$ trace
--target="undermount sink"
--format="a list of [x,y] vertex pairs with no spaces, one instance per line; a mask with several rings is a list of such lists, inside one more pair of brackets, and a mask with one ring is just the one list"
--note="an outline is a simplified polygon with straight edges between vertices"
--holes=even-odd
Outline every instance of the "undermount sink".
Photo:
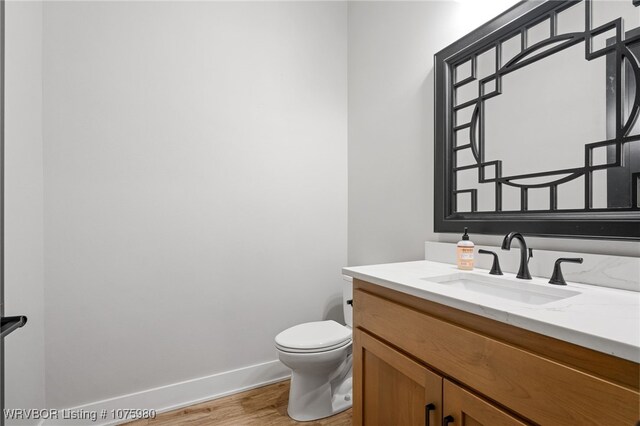
[[484,275],[473,273],[460,272],[442,276],[423,278],[421,279],[432,283],[466,290],[476,293],[533,305],[540,305],[561,300],[581,294],[577,291],[543,286],[530,283],[524,280],[503,278],[489,275]]

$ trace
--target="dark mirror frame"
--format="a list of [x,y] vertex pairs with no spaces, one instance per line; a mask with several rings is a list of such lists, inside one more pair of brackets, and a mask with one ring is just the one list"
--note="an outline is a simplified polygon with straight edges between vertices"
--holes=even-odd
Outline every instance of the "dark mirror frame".
[[[508,37],[520,28],[538,22],[546,15],[579,2],[574,0],[527,1],[518,3],[500,15],[437,53],[434,58],[435,88],[435,129],[434,232],[459,232],[466,226],[475,234],[505,234],[514,230],[531,235],[551,237],[632,240],[640,240],[640,209],[634,207],[627,209],[599,209],[595,211],[590,209],[578,210],[531,211],[455,212],[453,161],[451,153],[452,136],[453,66],[473,52],[481,52],[489,46]],[[637,195],[637,178],[632,184]],[[637,6],[640,0],[632,2]]]

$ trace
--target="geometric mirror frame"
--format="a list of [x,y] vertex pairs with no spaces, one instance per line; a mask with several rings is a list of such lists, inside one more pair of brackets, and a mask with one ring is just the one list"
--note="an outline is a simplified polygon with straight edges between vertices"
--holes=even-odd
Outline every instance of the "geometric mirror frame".
[[[435,55],[435,172],[434,186],[435,232],[459,232],[467,225],[474,233],[503,234],[514,230],[531,235],[556,237],[640,240],[640,27],[635,21],[629,26],[621,16],[610,16],[603,22],[595,22],[593,0],[569,1],[523,1]],[[496,148],[495,127],[509,124],[488,120],[487,107],[503,94],[504,80],[517,71],[534,66],[572,49],[585,64],[600,64],[602,72],[602,105],[597,105],[606,125],[606,134],[578,141],[573,157],[567,165],[552,168],[544,161],[535,162],[521,173],[495,152]],[[546,121],[533,119],[527,129],[529,145],[536,144],[535,137]],[[517,151],[523,135],[518,131],[504,132],[508,144]],[[559,28],[558,23],[571,13],[579,19],[572,29]],[[556,149],[561,149],[561,139],[539,149],[550,159]],[[581,71],[569,64],[556,71],[568,76]],[[640,22],[640,0],[627,0],[632,12],[637,11]],[[516,44],[516,53],[506,58],[504,51]],[[490,64],[479,74],[480,61]],[[568,110],[576,119],[580,119],[578,110]],[[568,206],[568,198],[577,201]],[[542,202],[534,206],[533,199]]]

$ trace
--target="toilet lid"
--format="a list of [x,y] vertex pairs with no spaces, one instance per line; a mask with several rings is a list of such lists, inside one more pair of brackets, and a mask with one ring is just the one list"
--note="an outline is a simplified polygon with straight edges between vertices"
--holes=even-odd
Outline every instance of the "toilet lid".
[[351,329],[332,320],[327,320],[300,324],[287,329],[278,334],[275,339],[276,345],[285,348],[297,349],[298,350],[321,349],[331,347],[335,347],[350,340],[352,334]]

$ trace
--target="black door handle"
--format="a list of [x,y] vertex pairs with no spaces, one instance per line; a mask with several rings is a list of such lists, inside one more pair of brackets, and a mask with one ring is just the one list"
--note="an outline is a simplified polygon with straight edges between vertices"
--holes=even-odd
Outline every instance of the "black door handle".
[[353,299],[350,299],[346,301],[346,304],[353,306]]
[[18,328],[23,327],[27,322],[27,316],[12,316],[10,317],[2,317],[0,320],[0,338],[3,338]]
[[430,426],[430,412],[436,408],[434,404],[432,403],[428,403],[430,404],[426,404],[425,409],[425,426]]
[[443,418],[443,426],[447,426],[450,423],[454,422],[454,417],[450,415],[449,415]]
[[425,426],[429,426],[430,421],[431,423],[430,415],[432,411],[436,409],[436,408],[435,404],[428,404],[424,406],[424,422]]

